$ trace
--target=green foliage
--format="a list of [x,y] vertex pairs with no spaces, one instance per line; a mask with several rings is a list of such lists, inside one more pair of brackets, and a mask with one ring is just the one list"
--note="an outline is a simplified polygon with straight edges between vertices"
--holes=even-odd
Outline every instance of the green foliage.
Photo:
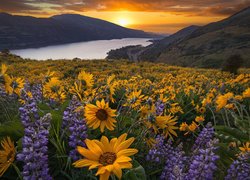
[[135,168],[130,169],[126,172],[122,178],[124,180],[146,180],[147,178],[146,179],[146,174],[144,168],[136,161],[134,161],[133,167]]

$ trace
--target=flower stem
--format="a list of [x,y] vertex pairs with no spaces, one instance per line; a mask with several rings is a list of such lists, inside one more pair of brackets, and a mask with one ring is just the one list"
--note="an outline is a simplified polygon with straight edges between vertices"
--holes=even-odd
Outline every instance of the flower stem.
[[13,163],[12,162],[12,166],[13,166],[15,170],[18,175],[18,177],[22,180],[23,179],[20,171],[18,167]]

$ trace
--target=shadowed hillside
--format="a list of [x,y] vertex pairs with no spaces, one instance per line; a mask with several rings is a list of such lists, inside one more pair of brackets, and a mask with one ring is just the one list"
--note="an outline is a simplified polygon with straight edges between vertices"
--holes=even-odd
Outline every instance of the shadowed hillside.
[[184,39],[182,41],[174,43],[169,46],[164,50],[156,61],[165,62],[169,64],[195,67],[193,66],[204,67],[220,67],[223,63],[225,59],[234,54],[240,54],[245,60],[245,67],[250,65],[249,59],[250,55],[250,8],[247,8],[236,14],[224,20],[217,22],[209,24],[205,26],[199,28]]

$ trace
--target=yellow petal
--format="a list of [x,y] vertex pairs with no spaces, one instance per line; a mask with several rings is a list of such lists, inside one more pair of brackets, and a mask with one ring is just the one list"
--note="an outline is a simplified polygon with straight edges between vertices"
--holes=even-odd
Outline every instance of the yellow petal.
[[118,146],[124,141],[125,141],[126,137],[127,137],[127,133],[125,133],[121,135],[117,140],[115,145],[114,146],[114,150],[117,149]]
[[90,159],[91,160],[96,160],[96,162],[99,158],[99,156],[91,151],[87,149],[80,146],[77,146],[77,150],[80,154],[86,158]]
[[100,180],[109,180],[110,172],[106,171],[106,172],[100,175]]
[[118,163],[115,163],[114,166],[113,171],[116,176],[120,179],[121,179],[122,175],[122,171]]
[[120,151],[117,153],[117,157],[122,156],[130,156],[135,154],[139,151],[136,149],[128,148],[130,149],[125,149]]
[[115,149],[116,153],[117,153],[122,150],[125,149],[126,149],[134,142],[135,138],[131,137],[133,138],[130,138],[127,140],[123,142]]
[[88,139],[86,139],[85,142],[89,150],[93,152],[94,154],[95,152],[98,157],[101,153],[102,155],[102,150],[101,149],[95,142]]
[[98,164],[98,162],[86,159],[82,159],[80,160],[79,160],[73,163],[74,166],[77,167],[83,167],[90,166],[96,164]]
[[108,138],[106,136],[102,136],[101,138],[101,142],[104,146],[105,149],[104,152],[111,152],[112,151]]
[[105,121],[101,121],[100,126],[100,131],[103,132],[104,132],[104,129],[106,125],[106,122]]
[[132,168],[132,164],[129,162],[121,162],[123,163],[119,163],[119,164],[122,170],[123,169],[128,169]]
[[115,162],[119,163],[120,162],[128,162],[132,160],[130,157],[124,156],[120,156],[122,157],[118,157]]
[[96,176],[101,175],[99,174],[103,174],[107,171],[104,166],[103,166],[99,168],[96,174]]

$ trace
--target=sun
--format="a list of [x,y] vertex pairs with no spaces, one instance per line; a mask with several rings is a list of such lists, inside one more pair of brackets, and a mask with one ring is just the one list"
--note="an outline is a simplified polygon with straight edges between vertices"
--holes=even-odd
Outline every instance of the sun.
[[117,20],[117,24],[121,26],[124,26],[125,27],[129,25],[130,23],[129,19],[125,18],[120,18]]

